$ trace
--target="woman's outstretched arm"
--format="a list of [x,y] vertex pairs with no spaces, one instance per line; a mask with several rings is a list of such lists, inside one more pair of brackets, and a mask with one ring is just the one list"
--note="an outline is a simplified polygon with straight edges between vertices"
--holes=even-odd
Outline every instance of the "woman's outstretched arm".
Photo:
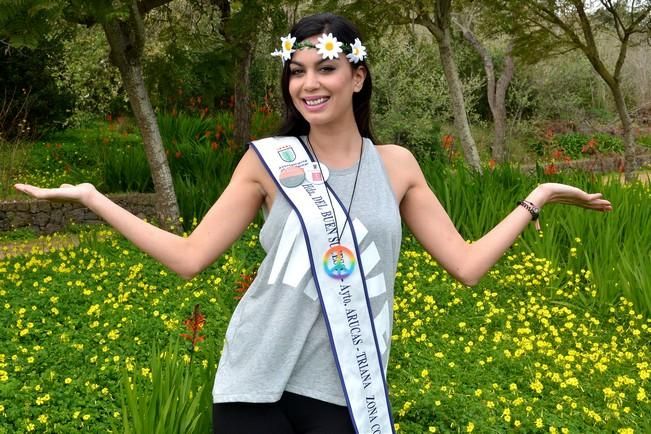
[[[501,257],[531,221],[532,215],[523,206],[518,206],[498,224],[481,238],[469,244],[462,238],[442,206],[429,187],[417,162],[411,153],[404,148],[392,147],[393,163],[389,163],[393,171],[399,170],[403,180],[400,209],[403,219],[414,235],[433,258],[454,277],[461,282],[468,285],[475,285]],[[540,208],[549,203],[563,203],[600,211],[612,211],[611,203],[603,198],[600,193],[590,194],[569,185],[553,183],[546,183],[538,186],[525,198],[513,198],[513,202],[523,199],[528,200]]]
[[258,181],[259,174],[264,172],[257,158],[252,151],[248,151],[238,165],[228,186],[189,237],[185,238],[166,231],[144,221],[116,204],[95,189],[92,184],[85,183],[74,186],[65,184],[58,188],[46,189],[24,184],[15,184],[16,189],[36,198],[63,201],[76,201],[85,205],[142,250],[182,277],[188,279],[199,273],[218,258],[242,233],[255,216],[263,201],[264,193]]

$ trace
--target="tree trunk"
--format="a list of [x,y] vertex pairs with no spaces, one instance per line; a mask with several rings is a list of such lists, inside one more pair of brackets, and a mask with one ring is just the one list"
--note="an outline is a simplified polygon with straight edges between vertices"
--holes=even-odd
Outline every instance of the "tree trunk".
[[180,215],[171,174],[154,111],[145,85],[140,61],[143,41],[136,28],[139,17],[133,17],[133,13],[129,22],[124,22],[113,20],[103,23],[103,27],[111,50],[110,56],[113,63],[119,70],[133,111],[140,130],[155,190],[158,196],[157,210],[160,226],[180,232],[179,215]]
[[614,80],[610,86],[615,102],[618,113],[622,124],[624,145],[625,149],[625,161],[624,170],[626,182],[632,182],[635,178],[634,173],[636,169],[635,148],[635,143],[632,125],[632,121],[628,111],[624,97],[621,90],[621,86],[619,80]]
[[506,101],[506,92],[514,74],[514,64],[510,47],[504,58],[504,68],[495,86],[494,103],[491,109],[494,121],[494,141],[492,151],[492,155],[494,160],[499,163],[507,162],[508,156],[506,145],[506,126],[507,122]]
[[512,43],[509,43],[505,54],[504,67],[499,79],[495,79],[495,70],[493,60],[490,53],[470,29],[468,25],[467,26],[455,20],[455,24],[462,30],[463,35],[479,55],[482,59],[486,76],[487,92],[487,98],[493,119],[494,123],[494,140],[491,149],[492,158],[498,163],[504,163],[507,159],[507,152],[505,144],[506,140],[506,92],[514,74],[514,64],[512,54]]
[[471,134],[466,112],[461,82],[458,73],[454,59],[451,43],[451,38],[449,28],[444,28],[442,32],[442,37],[437,39],[440,56],[450,96],[450,99],[453,111],[455,128],[459,136],[466,160],[470,166],[481,173],[481,167],[478,152],[473,138]]
[[250,133],[251,118],[250,87],[250,68],[253,57],[253,51],[252,43],[248,43],[243,46],[241,51],[237,50],[243,55],[238,59],[236,67],[237,75],[234,87],[234,118],[235,122],[234,135],[235,146],[241,147],[251,140]]

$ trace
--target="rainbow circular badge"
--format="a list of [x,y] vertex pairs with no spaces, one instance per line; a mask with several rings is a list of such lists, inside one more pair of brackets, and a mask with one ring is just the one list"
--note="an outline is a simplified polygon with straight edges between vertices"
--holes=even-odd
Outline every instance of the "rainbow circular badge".
[[325,272],[331,277],[340,280],[342,280],[351,275],[355,268],[356,262],[355,256],[351,250],[341,245],[337,245],[332,247],[326,251],[323,257],[323,264]]

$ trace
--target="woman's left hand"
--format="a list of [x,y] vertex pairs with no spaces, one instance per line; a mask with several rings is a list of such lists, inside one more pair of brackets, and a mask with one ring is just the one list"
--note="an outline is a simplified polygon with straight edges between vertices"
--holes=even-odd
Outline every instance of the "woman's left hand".
[[534,201],[535,204],[541,207],[545,204],[550,203],[558,203],[572,205],[603,212],[613,211],[612,205],[609,200],[604,199],[602,193],[588,193],[576,187],[564,184],[556,183],[545,183],[538,186],[537,190],[541,190],[543,203],[539,205]]

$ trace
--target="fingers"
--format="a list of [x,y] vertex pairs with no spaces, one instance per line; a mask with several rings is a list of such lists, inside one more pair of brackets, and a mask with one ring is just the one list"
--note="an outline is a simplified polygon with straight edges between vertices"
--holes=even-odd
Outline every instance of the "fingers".
[[48,199],[51,197],[56,196],[57,189],[45,189],[34,186],[27,184],[15,184],[14,188],[19,191],[33,197],[37,199]]
[[27,184],[15,184],[14,187],[16,190],[26,194],[34,196],[34,190],[36,188],[32,186]]

